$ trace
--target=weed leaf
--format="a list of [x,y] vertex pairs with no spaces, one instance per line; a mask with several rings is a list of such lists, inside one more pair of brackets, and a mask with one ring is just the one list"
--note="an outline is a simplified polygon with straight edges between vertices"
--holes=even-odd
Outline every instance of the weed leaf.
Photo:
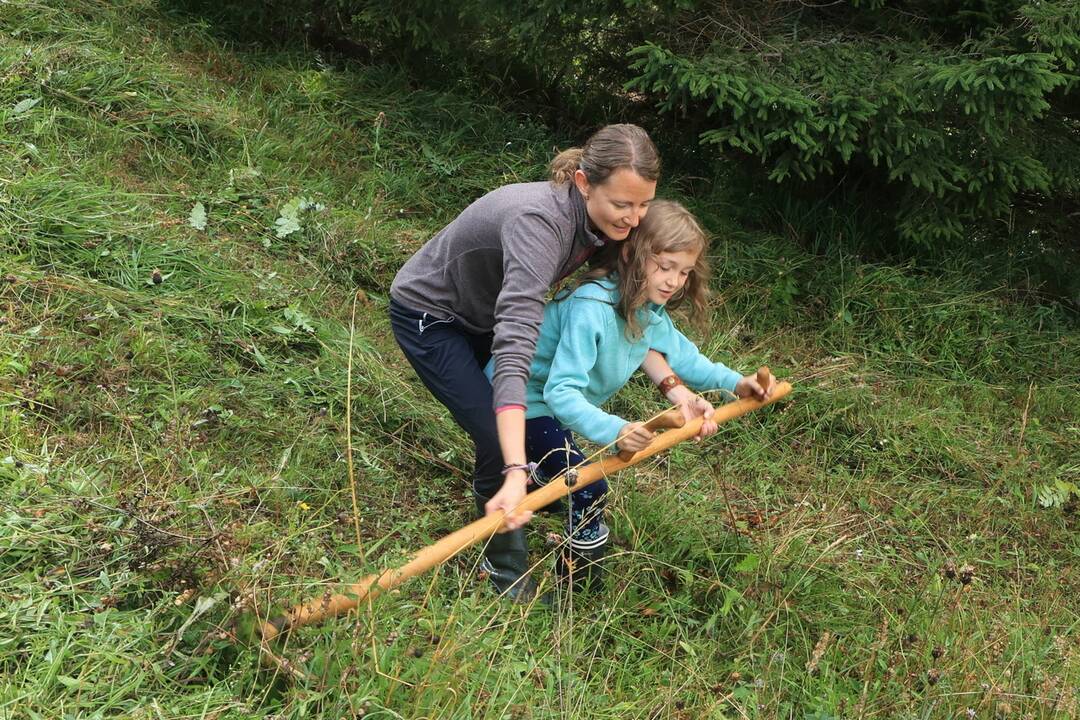
[[1073,483],[1056,478],[1053,484],[1044,484],[1039,487],[1037,493],[1039,502],[1042,507],[1047,508],[1053,507],[1059,508],[1065,505],[1073,495],[1080,497],[1080,487]]
[[734,568],[736,572],[743,573],[751,572],[757,568],[760,563],[760,556],[751,553],[745,556]]
[[284,316],[288,321],[292,322],[294,326],[308,333],[314,333],[315,329],[313,325],[313,320],[307,315],[295,307],[291,306],[284,309]]
[[13,106],[12,111],[13,115],[20,115],[28,111],[40,103],[41,98],[28,98],[19,102]]
[[275,220],[275,233],[278,238],[284,238],[299,230],[300,226],[298,219],[294,216],[287,216],[283,215]]
[[190,226],[200,231],[204,231],[207,223],[207,212],[202,202],[196,202],[190,213],[188,222]]
[[197,599],[192,612],[175,633],[175,639],[172,647],[175,647],[181,640],[185,631],[202,615],[227,596],[225,593],[218,593],[213,596],[202,596]]
[[300,219],[302,214],[308,211],[318,212],[324,210],[325,206],[307,197],[297,196],[290,199],[282,208],[279,216],[275,222],[275,231],[278,238],[284,238],[301,229]]

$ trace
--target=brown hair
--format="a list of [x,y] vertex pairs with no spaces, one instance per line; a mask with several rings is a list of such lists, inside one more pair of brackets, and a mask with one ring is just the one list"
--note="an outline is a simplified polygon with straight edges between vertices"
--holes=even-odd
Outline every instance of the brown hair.
[[689,299],[691,320],[696,322],[704,315],[707,305],[709,272],[706,255],[710,240],[708,236],[692,213],[676,201],[656,200],[650,204],[648,212],[625,242],[614,244],[604,263],[588,272],[584,278],[585,282],[609,275],[616,284],[619,295],[615,308],[626,323],[626,336],[632,340],[640,338],[642,332],[637,311],[647,303],[647,262],[656,255],[667,252],[672,253],[685,251],[698,252],[698,257],[684,285],[664,306],[669,310],[675,310]]
[[591,186],[603,184],[617,169],[629,168],[645,180],[658,181],[660,172],[660,158],[655,146],[644,129],[632,124],[615,124],[603,127],[592,135],[581,148],[570,148],[559,153],[550,164],[550,172],[552,183],[561,184],[572,181],[576,170],[581,168]]

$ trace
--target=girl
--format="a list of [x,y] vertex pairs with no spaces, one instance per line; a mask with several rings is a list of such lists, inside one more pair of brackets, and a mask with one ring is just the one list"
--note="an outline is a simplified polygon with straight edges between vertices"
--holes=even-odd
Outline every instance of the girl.
[[[551,181],[508,185],[482,196],[424,245],[398,272],[391,286],[390,317],[395,338],[422,381],[475,442],[474,494],[479,513],[505,510],[507,532],[493,537],[486,547],[484,565],[497,589],[520,601],[531,599],[536,585],[527,578],[528,563],[523,525],[532,514],[515,510],[526,494],[525,387],[543,313],[544,299],[551,286],[581,266],[599,246],[624,241],[648,211],[659,174],[659,155],[645,131],[633,125],[610,125],[599,130],[581,148],[564,151],[553,161]],[[686,414],[711,414],[711,405],[693,400],[691,394],[674,391],[668,395],[683,406]],[[671,373],[666,361],[655,351],[645,362],[646,372],[658,379]],[[494,377],[490,384],[482,370],[490,358],[494,361]]]
[[[694,217],[677,202],[655,201],[644,219],[608,266],[591,271],[571,295],[547,305],[526,391],[526,451],[529,459],[538,462],[539,475],[549,478],[585,460],[569,431],[574,431],[600,445],[616,444],[618,448],[637,452],[645,447],[653,436],[640,422],[628,422],[598,408],[625,384],[652,348],[664,354],[675,372],[661,383],[662,388],[687,384],[699,390],[722,388],[740,397],[768,398],[776,381],[772,376],[764,389],[752,374],[744,377],[720,363],[708,360],[673,324],[667,311],[688,301],[696,315],[705,310],[708,238]],[[602,583],[601,561],[605,555],[609,531],[602,521],[606,481],[602,480],[571,494],[571,508],[566,530],[568,539],[556,560],[556,575],[577,590]]]

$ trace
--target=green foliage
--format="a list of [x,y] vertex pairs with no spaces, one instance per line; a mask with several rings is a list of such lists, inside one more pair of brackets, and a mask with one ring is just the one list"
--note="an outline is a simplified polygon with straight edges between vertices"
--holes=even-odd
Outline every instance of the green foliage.
[[[786,12],[783,2],[744,3],[707,0],[540,2],[523,6],[482,0],[415,0],[389,8],[376,0],[310,0],[302,5],[261,4],[266,19],[299,14],[321,35],[345,38],[374,57],[394,57],[426,77],[453,78],[496,90],[517,103],[522,97],[590,127],[626,115],[648,125],[667,146],[697,140],[714,153],[755,160],[752,166],[786,193],[814,180],[822,192],[840,180],[864,188],[863,200],[890,218],[889,234],[925,251],[994,234],[1017,248],[1035,231],[1042,247],[1075,247],[1075,222],[1061,228],[1060,215],[1074,217],[1080,202],[1080,163],[1074,73],[1080,51],[1080,10],[1072,0],[1022,3],[1015,0],[826,4]],[[668,117],[663,127],[647,109],[652,105]]]
[[1053,55],[1064,69],[1070,71],[1075,70],[1080,59],[1080,33],[1077,29],[1080,25],[1080,5],[1074,2],[1038,2],[1023,5],[1019,11],[1027,23],[1025,37],[1035,48],[1042,48]]
[[[671,7],[687,6],[687,0],[656,4],[629,0],[590,0],[581,3],[558,0],[512,4],[490,0],[408,0],[390,5],[378,0],[307,0],[303,2],[231,3],[208,3],[201,0],[184,0],[178,4],[211,15],[240,32],[282,27],[306,31],[308,36],[362,57],[392,59],[408,67],[429,82],[438,77],[446,81],[462,80],[481,87],[500,88],[508,95],[529,94],[530,101],[582,116],[585,109],[617,92],[624,81],[626,49],[644,38],[641,30]],[[632,13],[635,22],[625,22],[626,13]]]
[[630,86],[658,98],[661,110],[691,117],[706,144],[730,148],[760,157],[771,181],[806,180],[842,173],[882,174],[883,181],[896,189],[894,201],[876,197],[875,202],[893,206],[900,236],[930,248],[965,240],[973,223],[1008,217],[1021,197],[1075,197],[1080,185],[1080,148],[1077,144],[1073,118],[1050,110],[1059,93],[1072,82],[1061,56],[982,41],[950,47],[923,41],[852,39],[836,33],[827,42],[792,44],[776,36],[769,45],[781,48],[782,60],[718,44],[700,55],[688,55],[652,42],[634,50],[636,76]]

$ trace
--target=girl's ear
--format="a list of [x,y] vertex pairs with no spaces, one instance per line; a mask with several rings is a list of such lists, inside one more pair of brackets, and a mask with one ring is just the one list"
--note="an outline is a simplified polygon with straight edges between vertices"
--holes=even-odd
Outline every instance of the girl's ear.
[[591,187],[586,175],[582,169],[578,168],[574,173],[573,179],[576,186],[582,196],[587,201]]
[[623,263],[628,265],[630,257],[630,247],[629,243],[624,242],[620,250],[620,255]]

